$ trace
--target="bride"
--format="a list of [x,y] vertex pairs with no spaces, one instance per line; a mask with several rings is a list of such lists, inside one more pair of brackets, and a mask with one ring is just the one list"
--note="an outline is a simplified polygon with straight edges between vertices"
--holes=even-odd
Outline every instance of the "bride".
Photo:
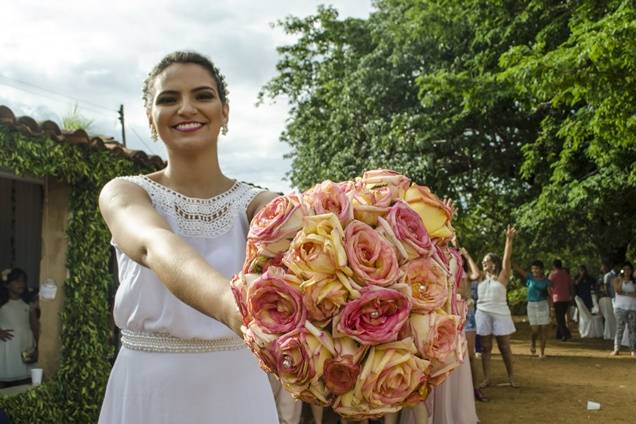
[[241,319],[230,290],[229,279],[243,266],[246,236],[252,215],[276,196],[225,176],[220,169],[217,152],[217,140],[220,131],[226,132],[229,113],[226,84],[218,69],[205,56],[192,52],[175,52],[163,58],[150,73],[144,84],[144,100],[152,133],[166,144],[168,163],[164,169],[148,175],[115,178],[103,188],[99,200],[101,212],[110,230],[117,255],[120,285],[115,298],[114,319],[122,334],[122,346],[111,373],[100,415],[99,423],[278,423],[275,405],[268,380],[239,336]]

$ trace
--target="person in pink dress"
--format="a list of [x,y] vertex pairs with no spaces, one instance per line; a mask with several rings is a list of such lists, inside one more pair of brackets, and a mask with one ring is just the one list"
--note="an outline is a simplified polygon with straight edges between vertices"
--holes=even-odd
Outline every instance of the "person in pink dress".
[[560,258],[553,261],[554,269],[549,273],[550,286],[549,290],[552,300],[557,325],[556,338],[562,341],[566,341],[571,339],[571,334],[567,324],[566,317],[572,298],[573,285],[572,280],[569,274],[563,267]]

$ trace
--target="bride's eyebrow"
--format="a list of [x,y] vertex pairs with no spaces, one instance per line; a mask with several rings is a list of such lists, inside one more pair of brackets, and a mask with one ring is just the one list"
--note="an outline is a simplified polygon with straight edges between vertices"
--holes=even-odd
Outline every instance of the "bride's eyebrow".
[[[216,95],[216,90],[214,87],[210,86],[201,86],[195,88],[191,90],[191,92],[195,92],[205,90],[209,90],[215,93]],[[177,90],[164,90],[157,94],[157,97],[165,95],[178,95],[180,92]]]
[[195,88],[190,91],[195,92],[203,90],[210,90],[216,93],[216,90],[211,86],[202,86]]
[[176,90],[166,90],[157,94],[157,97],[164,95],[175,95],[180,93]]

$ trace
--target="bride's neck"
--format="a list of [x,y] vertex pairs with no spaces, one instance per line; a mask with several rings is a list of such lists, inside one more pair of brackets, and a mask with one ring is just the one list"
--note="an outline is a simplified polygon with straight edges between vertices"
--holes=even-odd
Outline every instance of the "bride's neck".
[[233,181],[224,175],[220,168],[216,154],[201,154],[188,157],[171,157],[166,168],[158,176],[161,183],[189,197],[205,198],[209,198],[225,191],[230,188]]

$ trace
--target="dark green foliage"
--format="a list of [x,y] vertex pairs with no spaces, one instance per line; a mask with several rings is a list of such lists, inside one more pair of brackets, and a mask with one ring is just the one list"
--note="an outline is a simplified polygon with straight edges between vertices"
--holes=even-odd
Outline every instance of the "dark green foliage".
[[108,294],[111,290],[112,280],[108,267],[110,254],[109,247],[110,234],[98,211],[97,200],[99,191],[106,182],[118,175],[133,175],[150,171],[125,158],[120,158],[106,151],[96,151],[87,146],[58,143],[42,137],[28,137],[0,126],[0,166],[15,173],[55,178],[71,186],[69,222],[66,235],[68,240],[67,265],[71,275],[64,282],[65,299],[61,316],[61,338],[62,342],[61,363],[53,380],[19,395],[0,399],[0,406],[7,411],[15,423],[93,423],[97,419],[114,352],[109,340],[111,330]]
[[264,88],[260,98],[286,96],[293,107],[282,140],[291,146],[292,169],[290,176],[293,185],[302,190],[324,179],[349,179],[370,168],[389,167],[431,187],[436,193],[458,199],[460,214],[456,223],[461,242],[474,254],[502,250],[504,226],[512,222],[521,228],[517,251],[523,264],[538,256],[547,261],[559,254],[572,266],[585,261],[595,268],[602,253],[624,258],[635,232],[636,130],[636,13],[633,1],[481,0],[378,0],[368,19],[339,19],[335,9],[320,8],[314,16],[302,19],[289,17],[278,24],[297,41],[279,48],[278,74]]

